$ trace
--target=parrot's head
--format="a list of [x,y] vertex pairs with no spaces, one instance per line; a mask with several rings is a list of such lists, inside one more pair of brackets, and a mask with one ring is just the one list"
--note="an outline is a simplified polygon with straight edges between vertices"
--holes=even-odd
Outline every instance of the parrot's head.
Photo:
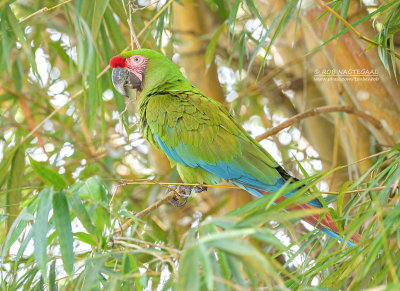
[[128,97],[127,89],[136,89],[140,91],[143,89],[143,86],[148,59],[141,55],[134,55],[130,57],[125,57],[118,55],[111,58],[110,62],[110,66],[112,69],[112,81],[115,88],[119,93],[127,97]]
[[128,89],[135,89],[147,95],[151,91],[161,88],[166,84],[172,84],[179,79],[185,79],[179,70],[179,68],[168,59],[160,53],[149,49],[137,49],[139,50],[127,51],[110,59],[110,66],[112,69],[112,82],[116,90],[121,94],[128,97]]

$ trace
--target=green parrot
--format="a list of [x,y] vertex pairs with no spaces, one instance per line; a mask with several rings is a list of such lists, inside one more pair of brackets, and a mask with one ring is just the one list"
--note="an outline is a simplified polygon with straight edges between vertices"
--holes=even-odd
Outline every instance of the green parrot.
[[[139,126],[144,138],[160,151],[166,154],[184,182],[191,184],[218,184],[221,179],[225,179],[247,191],[253,195],[259,197],[279,189],[288,182],[297,180],[289,175],[272,157],[231,115],[220,103],[206,96],[187,80],[177,66],[162,54],[150,49],[140,49],[125,52],[110,59],[110,65],[112,69],[112,81],[115,88],[119,93],[128,97],[128,89],[136,89],[138,94]],[[309,223],[335,238],[339,237],[339,229],[328,214],[320,219],[319,215],[314,215],[304,219]],[[324,207],[317,198],[304,204],[299,204],[287,210],[318,208]],[[188,186],[180,186],[177,190],[184,198],[191,194],[192,188]],[[359,235],[355,234],[347,244],[352,245],[359,240]],[[297,191],[293,190],[278,200],[277,203]],[[200,192],[206,189],[196,186],[195,191]]]

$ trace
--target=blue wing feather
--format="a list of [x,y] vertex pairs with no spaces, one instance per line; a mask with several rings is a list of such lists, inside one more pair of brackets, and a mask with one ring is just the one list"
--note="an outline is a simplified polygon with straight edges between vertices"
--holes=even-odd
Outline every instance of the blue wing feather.
[[[234,161],[228,162],[219,162],[215,164],[208,163],[203,160],[196,159],[188,154],[184,144],[181,141],[176,147],[172,148],[168,146],[162,141],[160,137],[154,134],[155,139],[169,158],[183,165],[195,168],[200,168],[205,171],[209,172],[223,179],[232,181],[233,183],[247,191],[251,194],[258,197],[263,196],[256,189],[271,192],[278,190],[286,183],[285,179],[281,178],[277,180],[276,184],[270,185],[261,182],[247,172],[242,169],[238,163]],[[318,199],[311,200],[307,204],[318,207],[322,207],[322,205]],[[284,195],[287,197],[297,191],[295,190]]]

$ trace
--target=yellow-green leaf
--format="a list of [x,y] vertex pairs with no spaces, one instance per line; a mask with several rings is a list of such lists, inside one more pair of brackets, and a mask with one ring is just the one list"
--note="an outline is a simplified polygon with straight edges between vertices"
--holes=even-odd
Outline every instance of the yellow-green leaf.
[[38,208],[34,225],[34,256],[38,266],[42,272],[42,276],[46,279],[47,271],[47,263],[48,259],[47,252],[47,242],[48,222],[48,218],[49,212],[51,208],[51,201],[53,193],[53,188],[46,188],[39,193],[39,199]]
[[47,184],[54,187],[57,190],[61,189],[66,187],[66,183],[64,179],[60,174],[53,170],[47,167],[42,163],[36,161],[30,157],[29,158],[32,167],[38,176]]
[[68,205],[64,190],[61,191],[53,195],[53,205],[55,222],[56,226],[56,230],[59,240],[59,242],[64,268],[67,273],[71,275],[73,273],[74,265],[73,240],[71,224],[71,219]]

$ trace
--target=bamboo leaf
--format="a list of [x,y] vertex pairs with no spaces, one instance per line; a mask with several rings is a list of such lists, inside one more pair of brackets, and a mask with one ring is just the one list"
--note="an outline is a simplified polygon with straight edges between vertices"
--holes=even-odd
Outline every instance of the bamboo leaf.
[[93,39],[96,39],[98,35],[100,27],[101,21],[103,20],[103,16],[107,7],[109,0],[95,0],[93,6],[94,4],[94,10],[92,20],[91,28]]
[[88,77],[89,85],[88,95],[89,101],[89,127],[91,131],[93,130],[96,118],[97,109],[98,105],[98,97],[97,82],[96,78],[97,72],[97,62],[96,60],[94,64],[91,69],[90,67],[90,72]]
[[76,232],[72,234],[79,240],[83,242],[93,246],[94,247],[98,246],[98,244],[94,238],[93,237],[93,236],[83,232]]
[[8,21],[13,31],[25,52],[26,56],[30,63],[32,68],[32,70],[38,79],[42,79],[38,73],[36,63],[32,53],[31,48],[28,44],[24,34],[23,30],[18,22],[18,21],[9,6],[7,6],[7,15]]
[[58,235],[62,259],[65,271],[70,275],[72,275],[74,268],[73,238],[72,234],[71,221],[67,199],[63,190],[53,195],[53,205],[54,213],[53,215],[55,220],[56,228],[57,235]]
[[19,248],[16,256],[15,259],[16,265],[20,259],[25,251],[27,247],[29,242],[30,242],[33,237],[34,233],[34,228],[31,228],[27,235],[25,237]]
[[21,189],[23,185],[24,172],[25,168],[25,152],[23,146],[19,146],[16,150],[11,162],[11,168],[9,174],[7,186],[7,211],[8,215],[7,225],[9,229],[13,223],[15,218],[19,215],[19,209],[21,201]]
[[230,14],[228,20],[228,36],[232,36],[232,40],[234,36],[234,34],[236,23],[236,16],[238,12],[241,1],[240,0],[236,0],[234,5],[230,12]]
[[[139,271],[138,264],[136,256],[133,255],[129,255],[130,262],[131,266],[131,272],[134,273],[138,273]],[[144,289],[144,288],[141,283],[140,277],[135,277],[135,287],[136,291],[140,291]]]
[[127,47],[127,43],[121,33],[114,33],[115,31],[119,31],[120,29],[110,9],[106,9],[105,13],[104,14],[104,18],[108,34],[113,44],[114,48],[114,49],[117,53],[121,52]]
[[338,216],[342,216],[343,211],[344,193],[348,188],[348,187],[351,183],[351,181],[346,181],[341,187],[338,194],[337,203],[337,210]]
[[32,203],[32,205],[20,213],[20,214],[14,222],[9,230],[2,249],[2,254],[1,256],[3,259],[9,249],[16,241],[20,236],[21,234],[25,229],[29,221],[30,221],[34,220],[34,216],[32,215],[35,209],[34,205]]
[[203,244],[199,244],[198,249],[199,247],[199,252],[200,260],[202,264],[204,274],[203,275],[205,279],[206,285],[208,290],[214,290],[214,283],[212,266],[210,261],[209,256],[205,247]]
[[53,170],[47,167],[42,163],[36,161],[29,156],[29,159],[32,167],[38,176],[47,184],[54,187],[57,191],[58,190],[66,187],[66,183],[64,179],[60,174]]
[[81,199],[78,194],[75,193],[69,196],[69,201],[72,208],[75,214],[81,222],[87,231],[92,234],[95,234],[96,232],[95,226],[94,226],[90,217],[84,205],[83,204]]
[[48,259],[47,252],[47,244],[48,222],[48,218],[49,212],[51,208],[51,204],[53,193],[53,188],[46,188],[39,193],[38,198],[39,202],[35,222],[33,226],[34,230],[34,238],[33,236],[34,244],[34,255],[38,266],[42,273],[42,275],[46,280],[47,272],[47,263]]
[[5,151],[4,154],[2,161],[0,163],[0,187],[8,180],[9,172],[9,168],[14,158],[15,154],[15,153],[18,149],[18,147],[14,147],[9,151]]
[[253,15],[257,17],[257,19],[259,19],[263,26],[264,27],[266,27],[266,25],[263,18],[260,14],[258,9],[256,7],[253,0],[245,0],[247,6]]
[[200,257],[200,252],[198,246],[187,248],[181,257],[179,265],[180,265],[176,290],[182,291],[189,290],[194,290],[192,291],[200,290],[200,279],[198,270],[198,266]]
[[57,283],[56,280],[56,272],[55,268],[56,262],[54,259],[53,262],[51,264],[49,274],[49,291],[57,291],[58,289]]
[[[1,21],[0,23],[1,27],[2,39],[1,45],[2,43],[2,49],[1,54],[2,62],[5,66],[8,72],[10,72],[12,68],[11,66],[10,49],[7,28],[7,21]],[[8,10],[3,8],[1,11],[1,19],[5,19],[6,17],[7,11]]]
[[214,35],[211,39],[209,44],[207,47],[205,54],[205,60],[207,67],[208,68],[213,60],[214,58],[215,51],[217,44],[219,38],[222,32],[226,25],[225,23],[218,28]]

